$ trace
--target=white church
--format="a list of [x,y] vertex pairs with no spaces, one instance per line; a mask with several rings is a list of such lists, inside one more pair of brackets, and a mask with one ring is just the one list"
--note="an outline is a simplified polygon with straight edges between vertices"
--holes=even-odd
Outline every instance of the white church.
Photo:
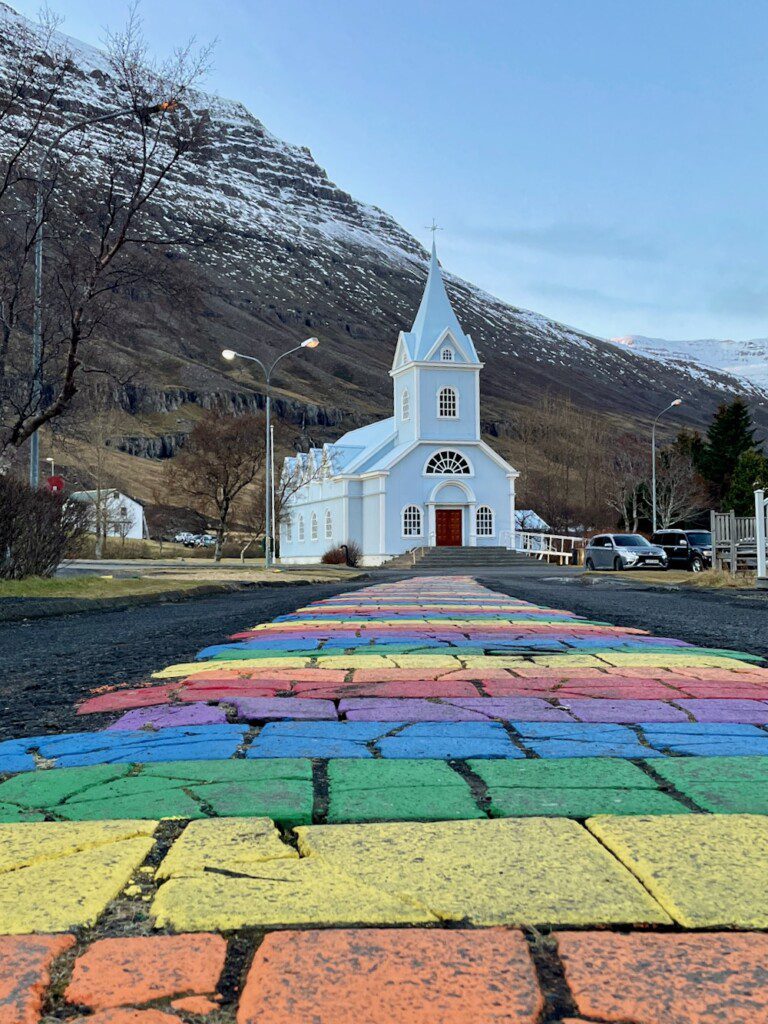
[[433,243],[428,281],[411,331],[400,333],[390,374],[394,383],[394,416],[347,433],[336,442],[286,459],[283,470],[289,479],[303,481],[291,497],[280,533],[280,561],[287,564],[316,563],[328,548],[352,540],[361,545],[364,565],[379,565],[399,554],[421,546],[514,546],[516,471],[480,438],[480,373],[483,368],[470,336],[463,331],[448,298]]

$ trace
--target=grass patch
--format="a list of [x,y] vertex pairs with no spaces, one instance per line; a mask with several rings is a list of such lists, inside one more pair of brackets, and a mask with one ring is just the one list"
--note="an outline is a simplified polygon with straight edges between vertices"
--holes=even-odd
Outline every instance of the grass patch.
[[33,577],[23,580],[0,580],[0,598],[25,598],[42,599],[51,598],[97,600],[127,596],[161,594],[165,592],[186,591],[207,585],[193,580],[188,581],[140,578],[122,579],[89,575],[85,576],[57,578],[45,578]]

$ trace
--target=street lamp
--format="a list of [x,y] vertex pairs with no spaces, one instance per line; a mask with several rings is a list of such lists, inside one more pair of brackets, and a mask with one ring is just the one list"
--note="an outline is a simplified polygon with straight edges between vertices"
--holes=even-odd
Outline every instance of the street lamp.
[[674,400],[655,417],[652,428],[652,532],[655,533],[657,529],[657,498],[656,475],[656,430],[659,419],[669,410],[682,404],[682,399],[678,398]]
[[273,514],[271,493],[272,487],[272,464],[271,411],[271,381],[272,375],[278,363],[289,355],[302,349],[316,349],[321,342],[315,337],[311,337],[280,355],[268,366],[257,357],[240,353],[230,349],[222,350],[221,356],[226,360],[231,361],[237,358],[243,359],[257,363],[263,371],[266,385],[266,401],[265,405],[266,417],[266,433],[265,456],[266,467],[265,494],[265,567],[270,568],[272,564],[272,544]]
[[46,457],[44,461],[50,463],[50,468],[51,476],[55,476],[55,462],[53,457]]
[[[108,122],[128,114],[135,116],[145,125],[153,114],[163,112],[175,112],[180,104],[175,100],[166,100],[150,106],[144,107],[131,106],[114,110],[98,116],[80,120],[61,131],[44,151],[39,161],[36,180],[34,254],[34,298],[32,347],[32,382],[31,407],[36,410],[42,393],[42,286],[44,226],[43,211],[43,177],[46,164],[65,137],[73,132],[84,129],[92,125]],[[39,487],[39,433],[37,428],[30,437],[29,483],[34,488]]]

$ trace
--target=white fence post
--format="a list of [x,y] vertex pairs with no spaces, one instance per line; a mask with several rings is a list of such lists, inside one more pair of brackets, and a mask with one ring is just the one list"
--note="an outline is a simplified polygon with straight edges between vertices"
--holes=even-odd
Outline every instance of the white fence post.
[[756,528],[755,532],[757,553],[757,575],[756,586],[760,589],[768,589],[768,554],[766,550],[766,517],[768,510],[768,501],[765,496],[764,490],[755,490],[755,506]]

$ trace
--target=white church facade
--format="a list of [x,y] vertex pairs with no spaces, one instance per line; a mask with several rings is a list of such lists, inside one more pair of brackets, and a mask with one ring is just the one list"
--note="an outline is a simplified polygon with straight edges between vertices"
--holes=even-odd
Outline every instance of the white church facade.
[[516,471],[480,438],[480,374],[483,368],[470,336],[463,331],[447,296],[434,245],[427,283],[412,330],[400,333],[390,374],[394,385],[394,416],[347,433],[335,443],[286,459],[283,471],[289,478],[304,481],[292,495],[280,529],[280,561],[287,564],[316,563],[328,548],[351,540],[361,545],[364,565],[377,565],[413,548],[425,546],[514,546]]

